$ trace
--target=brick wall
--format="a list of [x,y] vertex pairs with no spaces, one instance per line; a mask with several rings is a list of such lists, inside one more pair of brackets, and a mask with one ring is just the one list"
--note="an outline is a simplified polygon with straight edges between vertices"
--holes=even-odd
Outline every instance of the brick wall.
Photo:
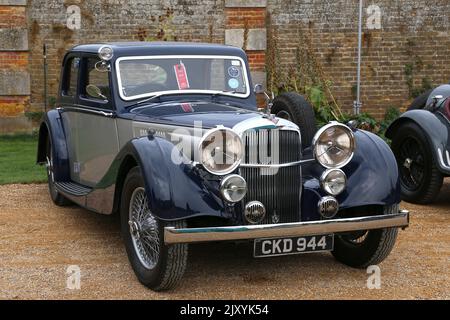
[[[48,93],[50,97],[55,97],[59,78],[60,63],[65,51],[75,44],[100,41],[157,40],[198,41],[234,44],[246,48],[255,82],[265,82],[269,55],[275,52],[275,62],[278,74],[286,76],[292,68],[306,63],[298,58],[298,49],[308,47],[321,67],[326,78],[332,81],[331,90],[340,104],[350,110],[354,99],[354,86],[356,82],[357,12],[357,1],[343,0],[206,0],[202,1],[186,0],[32,0],[0,0],[0,124],[4,130],[2,118],[23,114],[27,110],[43,110],[44,99],[42,47],[45,41],[48,47],[49,79]],[[387,106],[404,106],[410,99],[411,94],[419,90],[427,82],[434,85],[450,81],[450,0],[421,1],[417,0],[374,0],[366,2],[365,10],[369,5],[377,5],[381,11],[381,29],[369,30],[366,24],[370,16],[365,12],[364,27],[362,77],[362,95],[363,109],[381,118]],[[72,5],[80,7],[81,29],[70,30],[65,23],[71,13],[66,10]],[[277,47],[271,48],[265,36],[275,36]]]
[[[29,130],[29,125],[22,121],[15,118],[18,115],[22,114],[29,104],[29,75],[28,71],[29,57],[27,35],[27,14],[25,1],[0,0],[0,118],[6,119],[10,122],[14,123],[14,128],[21,129],[24,127]],[[4,121],[0,121],[0,132],[10,128]]]
[[[31,107],[35,109],[41,108],[43,104],[43,86],[42,47],[44,40],[48,47],[49,69],[49,96],[55,96],[59,79],[60,62],[66,50],[79,43],[118,41],[166,40],[224,43],[224,12],[223,1],[217,0],[193,1],[186,0],[182,1],[136,0],[127,1],[115,0],[104,1],[100,0],[83,1],[83,0],[57,1],[32,0],[29,12],[32,82]],[[74,4],[80,7],[81,23],[81,29],[70,30],[66,25],[67,8]]]
[[[411,100],[408,79],[412,80],[412,91],[420,89],[424,79],[434,85],[450,82],[450,0],[432,0],[428,1],[412,0],[374,0],[365,1],[366,7],[373,4],[378,5],[381,10],[381,30],[371,30],[367,28],[368,15],[365,11],[363,28],[362,85],[361,89],[363,106],[362,111],[367,111],[380,118],[389,106],[404,106]],[[271,28],[276,35],[279,60],[282,70],[287,70],[290,66],[296,64],[295,51],[297,46],[305,46],[307,40],[311,40],[313,52],[323,67],[326,77],[332,81],[332,91],[341,105],[350,111],[354,97],[354,86],[356,82],[357,19],[358,11],[357,1],[339,0],[328,1],[284,0],[268,0],[268,12],[270,12]]]

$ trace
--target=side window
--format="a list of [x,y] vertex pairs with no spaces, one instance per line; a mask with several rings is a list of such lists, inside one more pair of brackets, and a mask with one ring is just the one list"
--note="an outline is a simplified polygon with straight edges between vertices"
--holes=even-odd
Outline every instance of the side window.
[[62,89],[62,95],[66,96],[70,96],[74,97],[76,94],[77,90],[77,86],[78,76],[80,64],[80,58],[76,57],[69,59],[66,64],[66,67],[64,77],[64,85]]
[[[104,100],[104,99],[111,100],[111,95],[109,83],[109,72],[99,69],[101,68],[96,68],[96,64],[101,61],[97,58],[87,58],[87,67],[86,71],[87,78],[85,82],[84,94],[87,98],[92,99],[97,99]],[[102,96],[92,95],[86,89],[88,85],[92,85],[96,87],[100,90]]]

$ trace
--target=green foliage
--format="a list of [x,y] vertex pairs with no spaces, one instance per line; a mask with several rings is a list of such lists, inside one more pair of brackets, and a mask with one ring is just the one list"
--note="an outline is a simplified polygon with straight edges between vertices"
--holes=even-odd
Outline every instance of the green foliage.
[[368,113],[364,112],[358,115],[349,114],[344,112],[336,113],[334,108],[328,101],[324,92],[320,86],[312,86],[306,88],[305,92],[300,92],[300,94],[304,95],[307,100],[309,100],[313,107],[315,112],[317,125],[320,127],[332,121],[338,121],[344,123],[352,120],[356,120],[358,128],[372,132],[380,136],[385,139],[384,134],[389,125],[397,118],[399,117],[401,113],[399,109],[391,106],[387,109],[383,121],[377,121],[373,116]]
[[411,88],[410,92],[410,96],[413,98],[415,98],[417,97],[428,90],[429,90],[433,88],[433,86],[430,79],[426,77],[425,77],[423,78],[422,79],[422,85],[419,87],[415,87]]
[[0,136],[0,184],[21,183],[31,183],[46,182],[46,175],[45,168],[36,164],[37,140],[38,142],[37,136],[27,135],[15,135],[11,136]]
[[358,124],[358,128],[376,133],[378,130],[379,126],[379,122],[372,116],[368,113],[364,112],[357,115],[349,115],[349,119],[347,120],[356,120]]
[[57,99],[56,98],[55,96],[49,96],[48,99],[48,104],[50,108],[54,108],[56,104]]
[[[408,57],[409,62],[404,65],[404,69],[405,81],[408,88],[410,98],[415,98],[433,87],[430,79],[425,75],[421,80],[422,84],[418,87],[414,87],[414,79],[416,74],[426,74],[426,70],[424,70],[424,65],[423,61],[420,56],[416,55],[416,49],[417,45],[412,39],[407,39],[406,46],[406,53]],[[430,69],[433,67],[427,64],[426,68]]]
[[24,113],[27,118],[28,119],[34,122],[39,122],[43,119],[44,113],[45,112],[39,111],[29,111]]
[[385,138],[385,133],[388,127],[391,125],[393,121],[397,119],[401,114],[400,110],[398,108],[391,106],[386,111],[384,118],[380,123],[380,126],[378,134],[384,139],[387,140],[386,136]]
[[[359,128],[373,132],[383,137],[386,129],[389,125],[400,113],[399,109],[391,107],[387,111],[383,121],[378,121],[368,113],[362,113],[358,115],[353,115],[342,111],[332,92],[332,82],[327,77],[323,70],[321,60],[318,59],[312,28],[298,28],[299,34],[292,41],[292,45],[295,50],[295,62],[288,67],[281,63],[280,52],[278,44],[279,34],[277,27],[271,23],[270,14],[266,20],[267,36],[266,68],[267,74],[267,89],[278,95],[283,92],[294,91],[304,96],[312,105],[315,112],[317,125],[320,127],[332,121],[337,121],[345,123],[351,120],[356,120]],[[416,55],[413,60],[415,42],[407,38],[407,54],[411,56],[412,63],[407,64],[404,69],[409,85],[413,89],[413,77],[415,70],[423,68],[423,62]],[[357,86],[353,85],[351,89],[352,95],[356,98]],[[429,81],[424,78],[421,90],[428,85]],[[334,52],[328,56],[329,60],[333,58]]]
[[321,85],[316,85],[314,86],[305,86],[304,95],[306,99],[310,101],[314,109],[316,115],[316,119],[318,126],[322,126],[327,123],[334,120],[337,121],[341,120],[335,113],[332,108],[327,99],[324,91]]

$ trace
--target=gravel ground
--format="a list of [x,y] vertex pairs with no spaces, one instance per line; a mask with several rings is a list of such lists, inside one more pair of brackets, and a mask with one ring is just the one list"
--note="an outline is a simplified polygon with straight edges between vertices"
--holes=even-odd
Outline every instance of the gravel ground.
[[[170,292],[155,293],[140,285],[130,267],[120,238],[118,220],[112,217],[97,215],[77,207],[60,208],[53,205],[49,198],[46,185],[12,185],[0,186],[0,299],[362,299],[450,299],[450,180],[447,180],[436,204],[429,206],[419,206],[403,203],[401,207],[411,210],[411,227],[400,233],[396,246],[390,256],[381,265],[381,288],[369,290],[366,285],[368,275],[365,270],[358,270],[338,264],[329,253],[258,259],[252,259],[251,245],[207,244],[191,246],[188,268],[181,286]],[[66,287],[68,265],[78,265],[81,270],[81,290],[70,290]]]

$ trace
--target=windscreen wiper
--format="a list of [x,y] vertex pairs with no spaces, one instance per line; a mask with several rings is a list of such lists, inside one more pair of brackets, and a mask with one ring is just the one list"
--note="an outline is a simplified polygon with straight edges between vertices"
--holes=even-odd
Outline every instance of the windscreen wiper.
[[159,94],[158,94],[148,97],[133,104],[126,106],[125,109],[130,109],[139,105],[143,103],[148,102],[156,98],[160,98],[165,93],[161,93]]
[[226,96],[228,95],[223,95],[223,93],[229,93],[234,94],[238,92],[235,90],[221,90],[216,92],[211,95],[212,100],[215,101],[219,95]]

